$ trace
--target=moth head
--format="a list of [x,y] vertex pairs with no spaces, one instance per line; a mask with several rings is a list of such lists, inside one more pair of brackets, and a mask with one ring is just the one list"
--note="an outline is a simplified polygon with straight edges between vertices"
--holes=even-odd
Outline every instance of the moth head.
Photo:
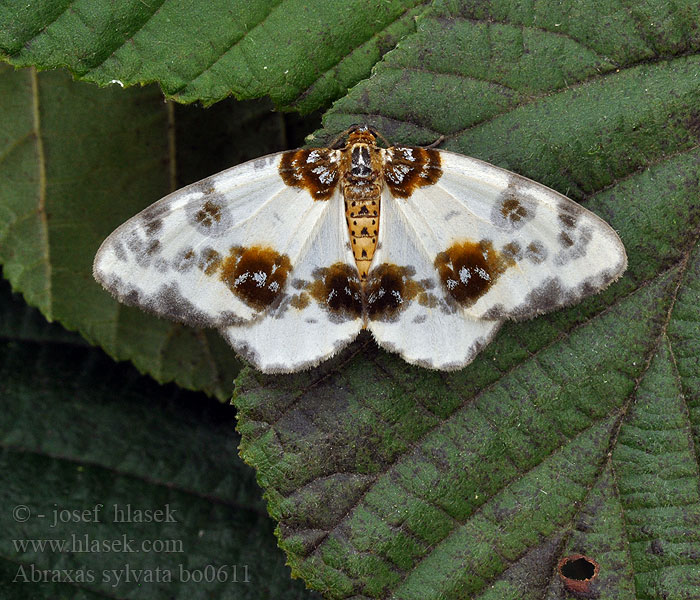
[[377,132],[365,125],[361,125],[357,124],[350,127],[347,131],[348,140],[346,144],[350,145],[358,143],[364,143],[370,145],[376,145]]

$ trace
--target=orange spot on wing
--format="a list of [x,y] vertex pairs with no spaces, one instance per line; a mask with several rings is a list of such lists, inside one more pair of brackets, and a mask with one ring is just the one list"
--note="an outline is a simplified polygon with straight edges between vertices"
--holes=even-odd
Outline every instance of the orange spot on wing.
[[495,249],[490,241],[482,240],[477,242],[466,240],[454,244],[445,251],[438,254],[434,262],[444,288],[451,297],[463,306],[471,306],[491,288],[501,274],[516,263],[510,254],[500,252]]
[[338,163],[330,160],[336,153],[328,148],[316,148],[312,149],[303,149],[286,152],[282,156],[279,168],[280,175],[287,186],[307,189],[315,200],[328,200],[338,184],[339,178]]
[[300,293],[302,294],[297,294],[292,296],[290,301],[290,305],[294,308],[301,310],[305,309],[309,305],[310,301],[310,296],[305,292]]
[[283,291],[291,266],[289,258],[285,255],[280,254],[268,247],[253,246],[248,248],[242,247],[232,247],[228,256],[220,262],[219,277],[235,295],[248,305],[258,310],[263,310],[271,305]]
[[327,268],[318,269],[315,275],[315,279],[308,287],[308,291],[313,298],[336,319],[342,320],[358,318],[362,316],[362,288],[357,269],[345,263],[338,262]]
[[409,197],[417,187],[435,184],[440,178],[442,174],[440,153],[435,150],[416,147],[405,147],[398,146],[388,149],[384,172],[384,179],[394,197],[405,198]]

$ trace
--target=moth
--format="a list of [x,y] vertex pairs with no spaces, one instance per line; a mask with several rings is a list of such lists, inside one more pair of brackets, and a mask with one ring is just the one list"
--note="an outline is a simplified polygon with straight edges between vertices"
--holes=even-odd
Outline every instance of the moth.
[[115,230],[101,245],[94,262],[94,277],[120,301],[192,326],[217,328],[236,351],[262,372],[285,373],[309,368],[334,355],[366,328],[382,348],[399,354],[407,361],[430,369],[453,370],[466,366],[492,339],[505,319],[526,319],[574,303],[603,289],[622,275],[627,263],[625,248],[615,231],[596,215],[561,194],[521,176],[473,158],[429,147],[379,146],[380,133],[366,126],[353,126],[331,147],[286,151],[246,162],[176,191],[148,207]]

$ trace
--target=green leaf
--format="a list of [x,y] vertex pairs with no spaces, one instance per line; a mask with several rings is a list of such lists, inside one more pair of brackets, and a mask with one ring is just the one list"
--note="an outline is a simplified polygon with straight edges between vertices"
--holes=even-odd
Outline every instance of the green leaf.
[[557,570],[561,558],[581,553],[600,565],[590,593],[602,598],[682,600],[700,595],[700,380],[700,131],[698,124],[700,52],[697,3],[678,3],[672,13],[653,1],[629,10],[613,3],[537,4],[443,2],[421,18],[416,34],[408,37],[324,116],[325,128],[314,135],[321,144],[352,123],[368,122],[392,140],[427,144],[444,134],[443,147],[484,159],[543,182],[583,203],[618,229],[629,255],[629,271],[616,285],[577,306],[527,322],[508,325],[474,363],[458,373],[442,374],[411,367],[365,338],[309,375],[268,377],[244,370],[236,390],[242,457],[256,468],[293,573],[329,598],[463,599],[568,598]]
[[0,94],[7,100],[0,130],[0,259],[4,264],[4,273],[16,290],[21,290],[28,302],[39,308],[49,320],[57,319],[70,329],[78,329],[91,343],[100,343],[115,359],[131,358],[138,368],[163,381],[176,380],[181,386],[205,390],[225,398],[237,366],[216,335],[188,330],[119,305],[91,279],[92,257],[107,234],[124,220],[168,192],[174,185],[173,137],[167,135],[172,113],[153,88],[124,91],[117,89],[100,91],[86,84],[74,84],[60,72],[38,75],[32,70],[14,72],[6,66],[0,69]]
[[150,3],[137,0],[115,3],[104,0],[51,0],[21,4],[10,2],[0,5],[0,54],[16,66],[36,66],[43,69],[67,66],[80,79],[104,85],[118,79],[125,85],[158,81],[166,95],[184,103],[200,100],[209,105],[232,94],[241,100],[269,96],[280,106],[294,106],[306,113],[326,105],[369,74],[372,65],[404,35],[414,30],[414,18],[424,9],[425,0],[390,0],[378,3],[367,0],[346,0],[340,4],[323,0],[243,0],[208,2],[205,9],[201,2],[165,0]]
[[[347,41],[361,29],[329,27],[324,37],[298,35],[300,16],[332,18],[323,4],[284,2],[215,65],[197,83],[211,84],[212,100],[240,76],[250,94],[267,93],[278,103],[309,109],[337,98],[352,81],[360,82],[327,113],[315,139],[321,144],[352,123],[367,121],[395,142],[429,143],[445,134],[443,147],[497,163],[566,193],[606,219],[620,232],[630,258],[628,274],[611,288],[577,306],[524,323],[509,324],[472,365],[449,375],[417,369],[378,349],[368,337],[311,373],[271,378],[247,371],[239,379],[236,395],[242,456],[255,467],[293,573],[330,598],[481,599],[568,597],[556,572],[560,559],[581,552],[601,566],[591,592],[601,598],[686,599],[700,595],[700,472],[700,308],[700,80],[700,9],[695,1],[563,3],[463,2],[454,0],[418,5],[393,21],[378,9],[376,22],[363,13],[335,15],[377,31],[391,20],[405,37],[364,77],[382,52],[380,37],[367,36],[367,52],[316,53],[341,37]],[[13,50],[13,61],[52,56],[40,65],[82,63],[90,80],[92,64],[104,58],[78,50],[64,22],[94,14],[81,3],[54,11],[44,2],[45,15],[16,40],[38,35],[39,43]],[[139,34],[128,49],[94,69],[103,82],[124,77],[123,63],[141,75],[152,66],[133,58],[145,47]],[[25,252],[20,273],[40,250],[19,235],[8,248]],[[168,58],[168,69],[189,68],[189,50]],[[97,41],[120,29],[111,26],[86,28]],[[153,14],[177,24],[168,2]],[[309,58],[291,58],[297,43],[309,51]],[[189,31],[210,18],[188,15]],[[244,70],[228,66],[241,55],[250,61]],[[300,84],[298,66],[315,74]],[[54,16],[61,27],[40,28]],[[176,46],[163,44],[154,51],[164,54]],[[28,179],[20,172],[12,189]],[[353,66],[361,55],[368,69]],[[138,33],[150,34],[151,20]],[[134,327],[124,337],[136,340]]]
[[[267,103],[225,103],[207,112],[164,104],[156,88],[99,90],[90,85],[71,82],[65,74],[54,72],[37,75],[33,70],[16,71],[0,65],[0,93],[7,107],[0,117],[0,261],[4,263],[4,274],[20,292],[50,320],[56,319],[70,329],[75,329],[119,360],[131,359],[138,368],[161,381],[174,381],[186,388],[204,390],[223,399],[229,397],[238,365],[233,353],[216,332],[191,330],[120,305],[93,280],[91,272],[92,259],[101,242],[117,226],[171,190],[246,159],[283,147],[287,134],[283,118],[270,112]],[[289,134],[296,137],[294,119]],[[241,145],[230,144],[232,137]]]
[[[233,409],[203,395],[178,391],[174,386],[160,387],[128,365],[117,365],[98,350],[81,343],[79,337],[47,322],[10,293],[6,282],[0,282],[0,454],[1,500],[0,596],[7,599],[186,598],[285,599],[313,598],[300,583],[291,584],[281,551],[275,547],[271,523],[264,511],[252,472],[237,459]],[[170,517],[154,515],[156,522],[137,522],[136,510],[170,510]],[[187,573],[210,578],[213,571],[225,581],[184,582]],[[59,549],[31,547],[45,539],[73,545]],[[66,521],[54,524],[54,511]],[[245,583],[246,566],[250,583]]]

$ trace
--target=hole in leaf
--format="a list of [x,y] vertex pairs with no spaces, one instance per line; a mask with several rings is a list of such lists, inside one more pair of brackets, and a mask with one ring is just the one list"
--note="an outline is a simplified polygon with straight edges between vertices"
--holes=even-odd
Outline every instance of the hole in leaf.
[[561,574],[565,577],[576,580],[586,580],[592,578],[595,572],[595,565],[585,558],[579,558],[575,560],[570,560],[563,565],[561,569]]
[[574,554],[561,559],[558,566],[559,574],[566,588],[570,591],[576,593],[585,593],[589,591],[591,584],[598,575],[599,566],[593,559],[581,554]]

